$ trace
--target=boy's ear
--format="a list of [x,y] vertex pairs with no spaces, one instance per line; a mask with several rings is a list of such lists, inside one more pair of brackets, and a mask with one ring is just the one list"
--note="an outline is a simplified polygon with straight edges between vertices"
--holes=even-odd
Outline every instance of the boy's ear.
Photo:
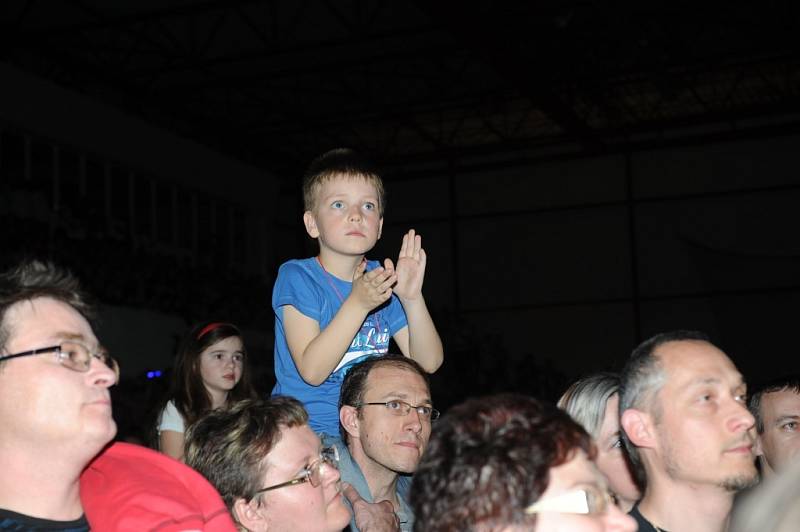
[[340,423],[351,438],[359,438],[359,427],[358,410],[354,406],[344,405],[340,409],[339,415],[340,417]]
[[379,221],[379,225],[378,230],[377,239],[380,239],[382,232],[383,221],[384,221],[383,217],[382,215]]
[[657,442],[655,437],[655,433],[650,414],[640,410],[631,408],[624,411],[620,419],[620,424],[622,428],[631,442],[638,447],[651,448],[655,446]]
[[313,238],[319,238],[319,233],[314,215],[311,211],[306,211],[303,216],[303,220],[307,233]]
[[268,524],[264,513],[254,500],[248,501],[241,498],[235,501],[232,509],[234,519],[247,530],[268,530]]

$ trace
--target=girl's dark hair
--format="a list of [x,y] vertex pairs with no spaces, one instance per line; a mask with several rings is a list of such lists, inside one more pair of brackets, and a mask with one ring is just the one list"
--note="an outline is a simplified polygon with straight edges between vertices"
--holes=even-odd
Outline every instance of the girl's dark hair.
[[[171,385],[167,395],[160,406],[159,414],[171,399],[183,418],[186,428],[204,414],[211,410],[212,400],[203,383],[200,371],[200,356],[203,351],[218,342],[230,337],[243,337],[241,332],[235,325],[225,322],[205,321],[194,325],[183,338],[178,348],[173,367]],[[227,405],[231,405],[241,400],[257,398],[251,379],[246,351],[243,344],[244,359],[241,378],[234,388],[227,395]]]

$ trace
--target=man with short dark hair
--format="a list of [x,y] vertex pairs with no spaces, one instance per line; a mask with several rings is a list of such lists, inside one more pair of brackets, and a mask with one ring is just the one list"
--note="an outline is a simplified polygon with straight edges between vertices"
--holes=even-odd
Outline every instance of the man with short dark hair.
[[701,532],[720,532],[726,529],[735,493],[751,485],[756,479],[751,429],[755,421],[746,408],[746,384],[731,360],[701,333],[690,331],[675,331],[654,336],[636,347],[623,370],[620,394],[620,418],[624,440],[637,475],[645,487],[644,496],[631,512],[642,532],[694,530]]
[[800,459],[800,375],[782,378],[769,382],[752,395],[749,402],[750,411],[755,417],[757,434],[756,441],[756,452],[762,477],[769,478],[783,470],[791,463]]
[[[433,408],[427,374],[415,361],[400,355],[389,355],[382,357],[370,358],[356,364],[350,369],[342,384],[339,406],[340,412],[341,434],[345,444],[338,442],[342,479],[353,487],[367,503],[389,501],[397,513],[401,530],[410,531],[413,526],[413,515],[407,501],[407,493],[411,475],[415,470],[430,437],[432,421],[438,417],[438,411]],[[352,521],[351,529],[358,530]]]
[[19,531],[36,530],[80,532],[90,530],[188,530],[229,531],[235,528],[218,494],[200,475],[188,467],[151,450],[119,442],[104,449],[116,432],[108,389],[118,380],[117,364],[100,345],[89,321],[92,311],[73,276],[49,264],[27,262],[0,276],[0,472],[0,528]]

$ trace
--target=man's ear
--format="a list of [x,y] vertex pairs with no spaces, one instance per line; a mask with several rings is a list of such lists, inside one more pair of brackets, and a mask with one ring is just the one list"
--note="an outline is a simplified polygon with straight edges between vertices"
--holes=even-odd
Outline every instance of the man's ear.
[[247,501],[241,498],[235,501],[233,507],[233,516],[237,522],[248,530],[268,530],[269,524],[266,519],[266,514],[255,500]]
[[761,437],[756,431],[754,442],[753,451],[756,457],[762,457],[764,454]]
[[315,217],[312,211],[306,211],[303,216],[303,220],[307,233],[313,238],[319,238],[319,230],[318,230]]
[[656,441],[654,427],[651,416],[647,413],[637,409],[629,408],[622,413],[620,420],[621,427],[625,432],[629,440],[638,447],[651,448],[656,445]]
[[359,438],[359,426],[358,409],[355,407],[347,405],[343,405],[340,409],[339,415],[341,424],[344,428],[350,438]]

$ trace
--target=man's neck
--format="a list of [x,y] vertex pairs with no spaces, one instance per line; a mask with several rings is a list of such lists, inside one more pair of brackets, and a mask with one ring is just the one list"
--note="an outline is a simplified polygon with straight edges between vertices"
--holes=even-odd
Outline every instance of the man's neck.
[[376,462],[365,455],[359,443],[350,443],[349,448],[351,455],[356,463],[359,467],[366,481],[372,496],[373,502],[379,502],[384,500],[388,500],[392,503],[396,510],[399,509],[399,501],[396,493],[397,473]]
[[758,457],[759,468],[761,473],[761,478],[766,479],[774,477],[776,473],[775,472],[763,455]]
[[334,277],[348,282],[352,282],[356,269],[363,260],[364,256],[356,256],[342,255],[323,248],[318,255],[318,259],[324,270]]
[[665,478],[652,480],[648,474],[648,484],[644,497],[639,503],[639,511],[651,524],[661,529],[672,531],[692,530],[702,532],[724,532],[727,528],[734,497],[734,493],[718,486],[685,483]]
[[31,448],[21,449],[0,444],[0,508],[32,517],[60,521],[70,521],[80,518],[83,514],[79,489],[79,476],[86,462],[77,465],[59,452],[51,450],[47,452]]

